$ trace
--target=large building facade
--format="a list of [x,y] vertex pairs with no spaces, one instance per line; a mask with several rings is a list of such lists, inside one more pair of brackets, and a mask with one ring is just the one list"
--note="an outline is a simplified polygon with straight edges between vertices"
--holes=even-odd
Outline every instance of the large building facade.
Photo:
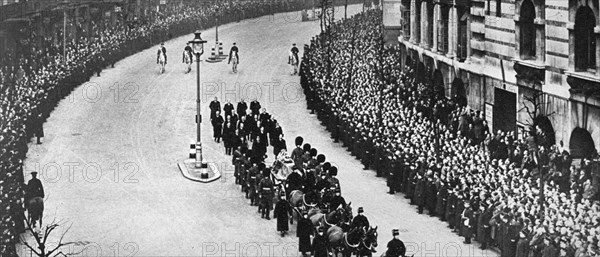
[[[471,108],[483,112],[492,129],[510,131],[522,135],[532,122],[531,110],[535,109],[539,115],[535,119],[542,129],[574,156],[580,157],[600,148],[600,29],[598,0],[385,0],[383,8],[387,42],[398,44],[402,52],[401,62],[413,64],[419,70],[430,71],[434,86],[443,87],[447,97],[463,98]],[[538,107],[534,108],[531,99],[536,100]]]

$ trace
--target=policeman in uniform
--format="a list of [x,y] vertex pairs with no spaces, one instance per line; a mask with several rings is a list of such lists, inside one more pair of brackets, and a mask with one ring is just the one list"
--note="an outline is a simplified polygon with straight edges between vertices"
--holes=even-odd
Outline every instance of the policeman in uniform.
[[393,239],[387,243],[387,250],[385,256],[388,257],[404,257],[406,252],[406,248],[404,243],[395,236],[399,236],[399,230],[397,229],[393,229]]
[[44,190],[41,182],[37,177],[37,172],[33,171],[35,172],[31,172],[32,178],[28,181],[26,193],[26,205],[28,205],[29,201],[30,200],[35,197],[39,197],[44,198],[45,196]]
[[367,218],[363,214],[364,210],[363,207],[359,207],[358,210],[358,215],[354,217],[351,223],[351,228],[364,227],[368,228],[369,226],[369,222]]

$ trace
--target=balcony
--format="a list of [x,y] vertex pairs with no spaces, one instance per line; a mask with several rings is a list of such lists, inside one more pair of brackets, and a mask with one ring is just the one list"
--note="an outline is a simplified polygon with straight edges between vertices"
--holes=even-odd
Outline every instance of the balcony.
[[538,89],[545,81],[545,65],[537,62],[533,60],[527,60],[515,59],[515,63],[513,67],[516,73],[517,83],[522,86],[526,86],[534,89]]

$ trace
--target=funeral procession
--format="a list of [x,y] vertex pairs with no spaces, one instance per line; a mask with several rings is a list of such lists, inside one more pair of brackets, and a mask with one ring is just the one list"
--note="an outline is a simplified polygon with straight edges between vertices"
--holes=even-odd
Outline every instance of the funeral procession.
[[348,257],[600,257],[600,0],[0,0],[0,257],[131,256]]

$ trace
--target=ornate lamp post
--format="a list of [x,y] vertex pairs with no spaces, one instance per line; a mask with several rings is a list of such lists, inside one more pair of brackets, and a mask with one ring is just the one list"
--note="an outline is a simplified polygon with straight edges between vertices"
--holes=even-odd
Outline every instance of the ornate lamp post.
[[205,182],[211,182],[217,180],[221,175],[217,167],[214,163],[208,164],[203,158],[201,136],[201,124],[202,120],[201,111],[201,94],[200,71],[201,56],[204,52],[204,45],[207,41],[202,39],[200,31],[196,31],[194,39],[188,42],[192,45],[192,50],[196,58],[197,68],[197,96],[196,100],[197,108],[196,118],[197,132],[197,136],[195,144],[191,144],[190,149],[190,157],[182,163],[179,163],[178,165],[184,177],[194,181]]
[[196,157],[195,168],[206,168],[206,164],[203,164],[202,154],[201,133],[201,124],[202,120],[201,113],[201,93],[200,72],[200,68],[201,56],[204,52],[204,45],[207,41],[203,40],[201,37],[201,32],[196,30],[195,34],[195,38],[189,42],[192,46],[193,51],[196,57],[197,69],[197,97],[196,101],[197,105],[197,114],[196,119],[197,129],[196,152]]

